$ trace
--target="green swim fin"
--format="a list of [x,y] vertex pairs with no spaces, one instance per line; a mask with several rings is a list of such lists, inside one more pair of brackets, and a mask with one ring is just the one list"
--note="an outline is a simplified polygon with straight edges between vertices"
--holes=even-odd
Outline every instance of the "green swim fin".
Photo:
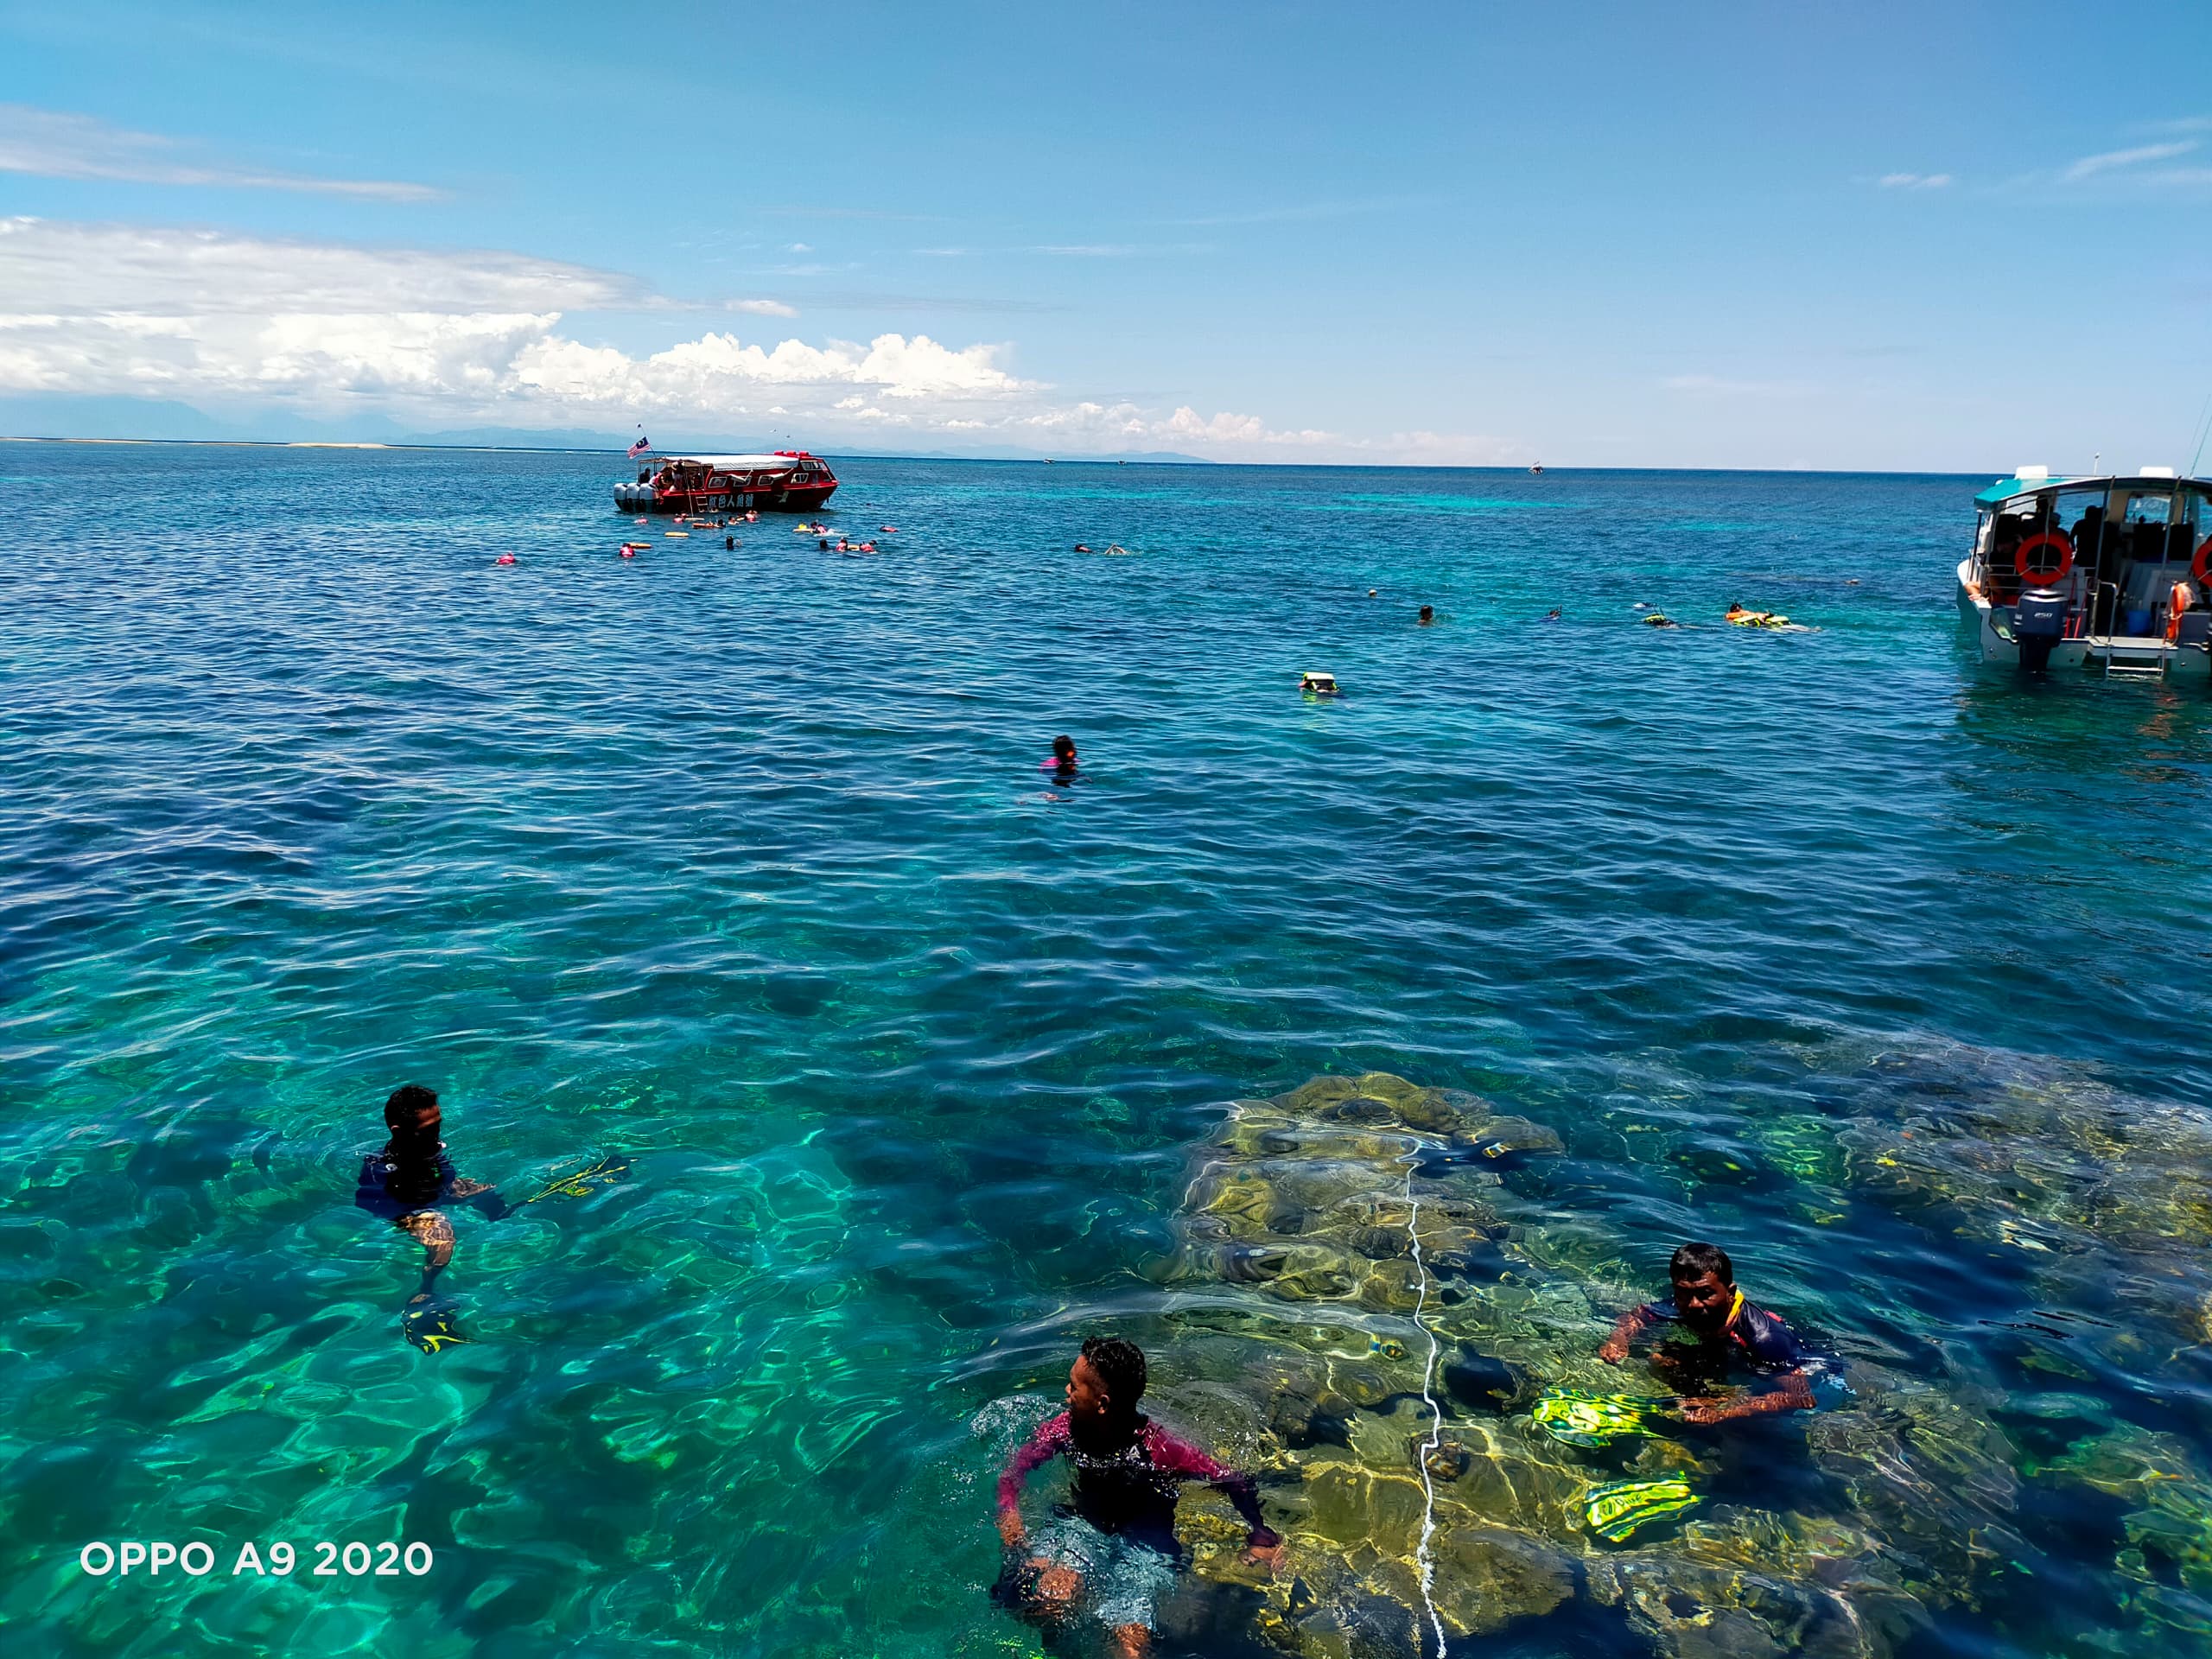
[[1609,1483],[1591,1487],[1584,1494],[1585,1523],[1599,1537],[1611,1543],[1624,1542],[1638,1529],[1660,1517],[1691,1508],[1701,1500],[1680,1479],[1662,1479]]
[[524,1205],[556,1196],[585,1197],[596,1186],[609,1185],[626,1175],[631,1166],[627,1158],[620,1154],[607,1154],[572,1173],[558,1176],[541,1191],[520,1202]]
[[1546,1390],[1535,1404],[1532,1421],[1552,1437],[1567,1444],[1592,1449],[1605,1447],[1618,1439],[1651,1434],[1650,1417],[1674,1410],[1676,1402],[1667,1397],[1619,1395],[1599,1395],[1577,1389],[1556,1387]]

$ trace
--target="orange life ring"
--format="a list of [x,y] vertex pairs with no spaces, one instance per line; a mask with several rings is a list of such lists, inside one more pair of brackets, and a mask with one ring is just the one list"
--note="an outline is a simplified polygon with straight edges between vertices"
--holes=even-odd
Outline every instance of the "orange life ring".
[[[2069,538],[2062,532],[2051,530],[2030,537],[2020,543],[2015,552],[2015,569],[2024,587],[2052,587],[2063,581],[2073,568],[2074,549]],[[2046,546],[2057,549],[2056,568],[2049,570],[2031,563],[2031,554]]]
[[2191,566],[2191,574],[2201,586],[2212,584],[2212,536],[2209,536],[2196,549]]

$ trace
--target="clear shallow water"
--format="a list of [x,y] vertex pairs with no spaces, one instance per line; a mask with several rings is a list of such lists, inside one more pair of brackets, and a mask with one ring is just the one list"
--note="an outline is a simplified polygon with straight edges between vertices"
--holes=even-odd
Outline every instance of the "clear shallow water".
[[[1276,1452],[1173,1363],[1214,1303],[1160,1277],[1191,1173],[1231,1101],[1372,1069],[1465,1090],[1558,1131],[1567,1150],[1509,1177],[1504,1290],[1581,1298],[1589,1348],[1689,1232],[1728,1244],[1752,1294],[1988,1436],[1965,1461],[1923,1422],[1902,1443],[1970,1548],[1926,1568],[1898,1645],[1959,1654],[2202,1648],[2212,1513],[2152,1496],[2209,1493],[2204,1194],[2207,701],[2182,689],[2017,683],[1975,667],[1955,641],[1951,581],[1975,480],[841,463],[838,526],[901,525],[875,558],[828,556],[774,521],[618,560],[605,457],[7,447],[0,467],[12,544],[0,671],[0,1454],[6,1458],[0,1617],[51,1653],[1033,1653],[1038,1637],[990,1603],[989,1477],[1088,1332],[1122,1328],[1164,1355],[1161,1401],[1249,1463]],[[466,1217],[449,1285],[473,1344],[429,1359],[398,1339],[410,1253],[350,1205],[353,1153],[380,1144],[383,1096],[408,1078],[438,1087],[461,1169],[526,1192],[582,1153],[626,1151],[634,1180],[496,1225]],[[1695,1637],[1589,1578],[1585,1540],[1567,1605],[1508,1626],[1517,1651],[1692,1652]],[[439,1554],[427,1578],[233,1580],[245,1539],[427,1540]],[[87,1580],[84,1542],[200,1536],[219,1548],[206,1580]],[[1707,624],[1736,598],[1820,625],[1816,635],[1636,627],[1634,600]],[[1816,1500],[1923,1563],[1872,1496],[1846,1480]],[[1056,790],[1036,764],[1056,730],[1081,742],[1086,779]],[[1260,1639],[1237,1602],[1205,1649]],[[1335,671],[1346,699],[1301,700],[1304,668]]]

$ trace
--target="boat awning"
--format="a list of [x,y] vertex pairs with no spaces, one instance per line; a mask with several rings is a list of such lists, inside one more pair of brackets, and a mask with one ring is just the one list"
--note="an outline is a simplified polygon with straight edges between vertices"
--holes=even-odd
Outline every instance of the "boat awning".
[[1999,480],[1975,495],[1976,505],[1993,509],[2014,499],[2057,490],[2074,492],[2120,487],[2139,493],[2156,493],[2177,490],[2185,486],[2212,494],[2212,481],[2197,479],[2182,479],[2150,474],[2132,475],[2118,474],[2077,477],[2013,478]]
[[2023,479],[2015,477],[1998,480],[1978,493],[1974,499],[1978,506],[1994,507],[2016,498],[2056,488],[2068,481],[2052,478]]
[[798,464],[795,458],[770,454],[740,454],[736,455],[667,456],[663,458],[664,464],[696,465],[722,472],[747,472],[769,470],[791,470]]

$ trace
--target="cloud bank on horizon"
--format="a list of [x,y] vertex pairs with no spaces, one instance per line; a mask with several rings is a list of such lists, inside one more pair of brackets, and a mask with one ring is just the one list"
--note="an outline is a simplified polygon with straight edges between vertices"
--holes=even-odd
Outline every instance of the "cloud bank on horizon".
[[[1315,458],[1368,447],[1325,430],[1277,430],[1256,416],[1058,397],[1051,385],[1012,372],[1002,342],[948,346],[924,334],[881,333],[864,341],[746,340],[734,329],[712,327],[643,355],[579,340],[562,327],[570,311],[660,313],[691,309],[791,317],[783,302],[747,298],[682,308],[620,275],[508,252],[401,250],[130,225],[87,225],[20,217],[0,221],[0,391],[157,397],[217,408],[277,403],[318,419],[366,410],[413,423],[613,429],[675,416],[693,426],[811,423],[811,430],[889,442],[988,439],[1102,452],[1173,443],[1228,458]],[[1416,433],[1391,438],[1392,448],[1447,460],[1495,460],[1501,445]]]

